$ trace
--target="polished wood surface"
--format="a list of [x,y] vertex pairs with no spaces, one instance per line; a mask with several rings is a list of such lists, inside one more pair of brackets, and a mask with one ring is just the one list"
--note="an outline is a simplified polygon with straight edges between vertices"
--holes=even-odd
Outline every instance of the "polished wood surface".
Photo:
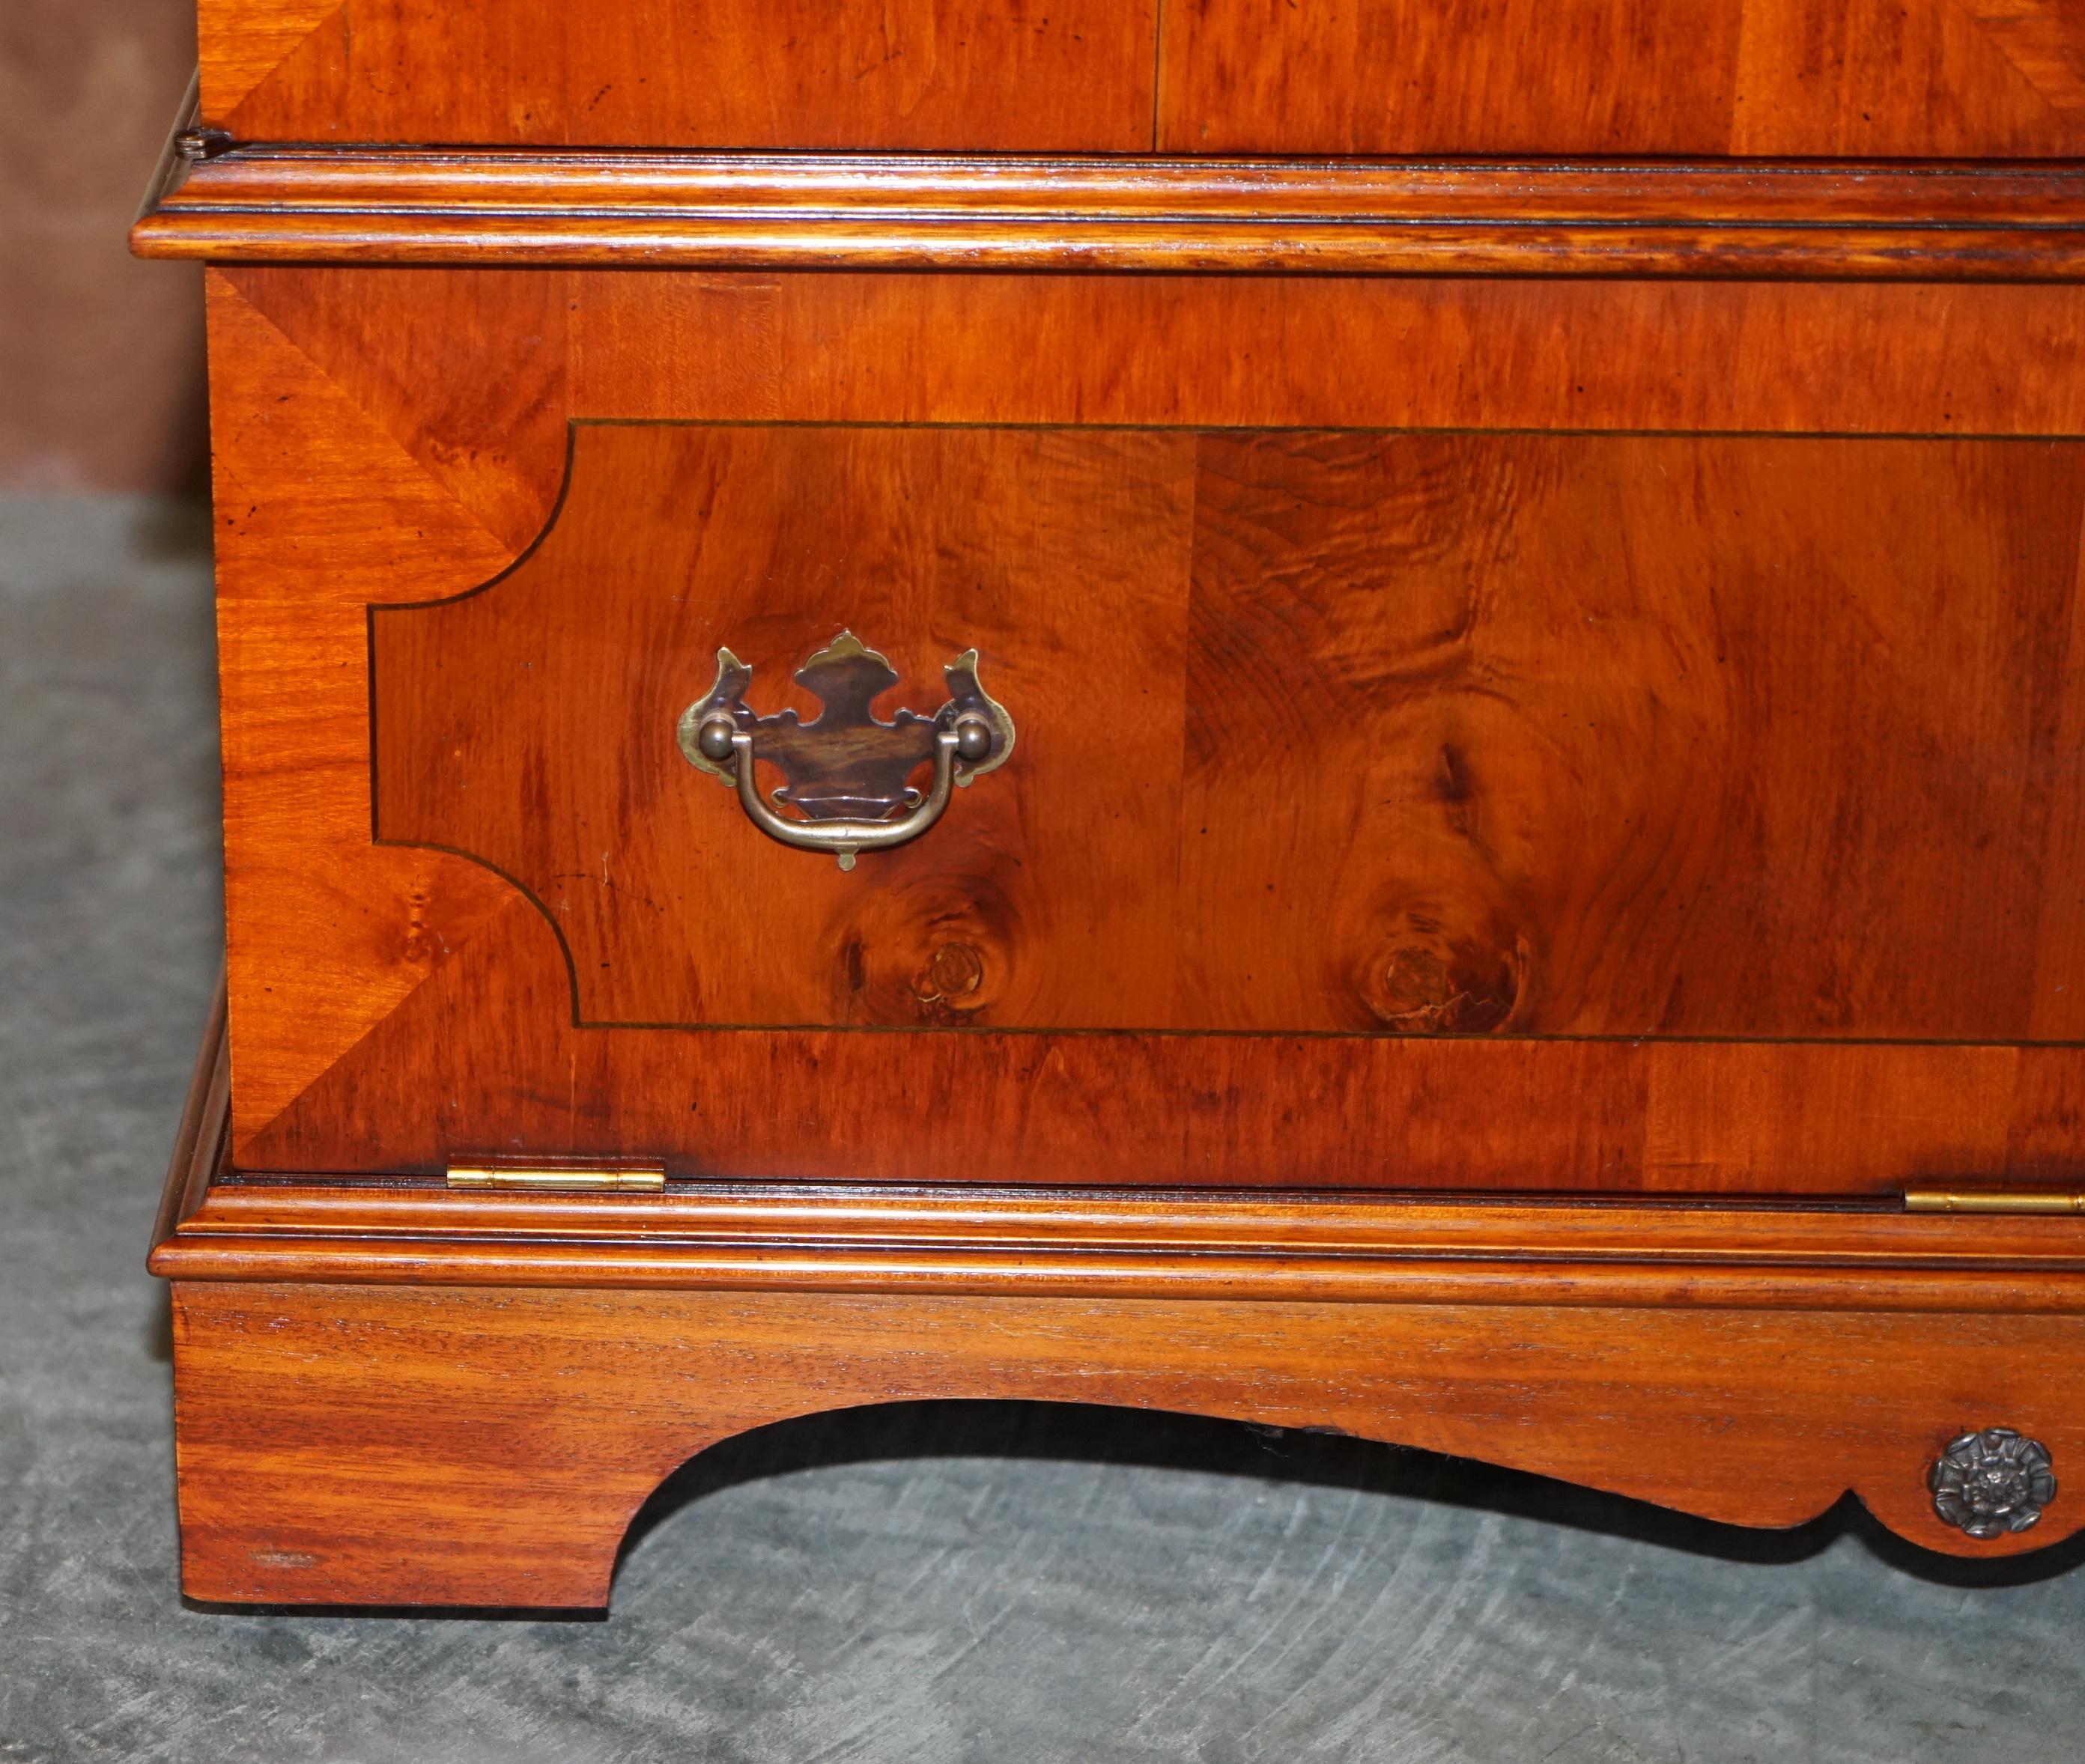
[[2074,155],[2085,147],[2085,16],[2070,0],[1352,0],[1345,5],[1294,6],[1285,0],[1185,0],[1163,15],[1157,149],[1173,152],[1524,153],[2040,157]]
[[244,140],[917,150],[1291,153],[2066,156],[2085,146],[2085,24],[2068,0],[1361,0],[1335,8],[1255,0],[1184,0],[1173,6],[1080,0],[1042,7],[1019,0],[908,0],[871,10],[797,0],[716,0],[696,11],[657,0],[597,0],[583,20],[554,0],[486,0],[435,7],[392,0],[201,0],[205,117]]
[[[573,1029],[562,954],[539,914],[518,898],[493,917],[289,1105],[234,1148],[242,1168],[427,1172],[501,1148],[662,1159],[675,1176],[843,1181],[1707,1193],[1893,1194],[1912,1185],[2048,1184],[2075,1171],[2074,1119],[2085,1064],[2074,1048],[1405,1037],[1195,1037],[1027,1033]],[[497,1030],[501,1059],[488,1063],[475,1038]]]
[[[1213,1026],[1217,1011],[1175,1007],[1175,923],[1194,910],[1166,882],[1177,862],[1194,477],[1192,438],[1152,431],[645,426],[584,427],[556,522],[511,574],[485,592],[430,607],[377,608],[371,623],[376,837],[482,861],[538,904],[565,946],[575,984],[570,1017],[586,1024]],[[941,668],[975,647],[985,689],[1013,710],[1019,759],[964,792],[928,837],[841,871],[829,856],[789,849],[754,830],[735,795],[688,764],[674,736],[681,714],[708,690],[724,644],[752,664],[759,708],[819,707],[789,676],[844,625],[893,659],[907,684],[888,699],[931,716],[948,697]]]
[[[1512,813],[1486,824],[1443,802],[1430,761],[1408,799],[1441,837],[1399,861],[1470,855],[1454,905],[1518,910],[1512,877],[1542,875],[1558,935],[1541,950],[1548,1030],[1805,1031],[1854,1037],[1842,1045],[1442,1039],[989,1037],[946,1025],[1029,1007],[1063,1023],[1149,1024],[1161,1003],[1147,956],[987,986],[1006,944],[987,897],[919,881],[871,926],[854,1022],[919,1021],[925,1035],[706,1036],[572,1028],[572,977],[550,924],[500,876],[451,854],[372,844],[367,608],[465,593],[507,567],[550,520],[572,418],[1286,426],[1418,424],[2080,433],[2074,288],[1074,277],[707,277],[244,269],[218,279],[215,329],[236,1161],[280,1171],[427,1170],[503,1147],[667,1158],[680,1176],[1889,1194],[1913,1181],[2046,1181],[2076,1173],[2079,1053],[2010,1042],[2067,1036],[2066,994],[2033,989],[2078,964],[2061,900],[2025,901],[2026,850],[2068,851],[2075,809],[2045,765],[2077,738],[2060,676],[2078,522],[2068,447],[2039,443],[1409,437],[1395,450],[1429,466],[1385,507],[1386,562],[1454,600],[1458,573],[1498,583],[1475,631],[1521,632],[1484,664],[1523,686],[1470,698],[1484,727],[1517,689],[1556,708],[1663,655],[1656,704],[1722,706],[1707,719],[1558,730]],[[1446,917],[1378,949],[1328,935],[1345,968],[1325,999],[1275,991],[1248,1028],[1292,1027],[1333,1008],[1437,1028],[1520,973],[1518,920]],[[1241,463],[1208,484],[1208,557],[1201,697],[1215,704],[1222,648],[1282,603],[1250,592],[1251,571],[1348,546],[1336,494],[1282,515]],[[1280,579],[1306,621],[1238,655],[1314,655],[1313,702],[1379,647],[1314,566]],[[1616,742],[1657,754],[1655,793],[1685,837],[1610,897],[1597,880],[1638,812],[1607,762]],[[1807,916],[1728,890],[1696,841],[1721,828],[1741,876],[1777,850]],[[1696,948],[1719,977],[1706,994],[1671,988],[1692,910],[1776,951],[1755,973],[1743,949]],[[1782,789],[1712,800],[1694,752],[1773,757]],[[1030,787],[1013,768],[964,795],[941,837],[992,826]],[[683,807],[746,843],[728,795],[665,750]],[[783,673],[853,613],[805,604],[763,666]],[[928,643],[873,630],[932,697],[932,669],[972,640],[952,625]],[[917,984],[951,943],[978,955],[976,988]],[[1582,614],[1544,626],[1515,547]],[[1770,663],[1811,684],[1770,701],[1726,693]],[[1844,682],[1798,638],[1810,613],[1843,635]],[[1319,440],[1212,439],[1262,469]],[[830,892],[837,874],[758,841],[749,850]],[[1700,624],[1726,556],[1752,585]],[[1212,779],[1251,743],[1203,736]],[[1501,952],[1467,987],[1452,949]],[[1838,828],[1842,845],[1808,839],[1800,803]],[[1888,853],[1913,833],[1938,851],[1907,865]],[[1950,967],[1956,938],[2001,958]],[[495,1069],[470,1052],[490,1032],[507,1055]],[[1630,919],[1645,888],[1673,912]],[[1949,973],[1965,1024],[1942,1026]],[[1876,913],[1910,942],[1867,939]],[[1447,678],[1409,702],[1454,702]],[[1635,928],[1603,953],[1598,927]],[[639,990],[687,983],[639,969]]]
[[[2085,1039],[2085,914],[2064,883],[2073,807],[2045,782],[2076,769],[2080,730],[2064,716],[2085,502],[2085,448],[2008,443],[820,426],[582,425],[554,524],[509,574],[456,600],[372,615],[376,837],[474,858],[527,893],[563,945],[580,1024],[1436,1033],[1999,1041]],[[936,709],[941,665],[971,647],[1022,731],[1017,761],[963,797],[929,836],[846,871],[762,836],[670,738],[725,645],[752,664],[760,709],[817,706],[788,676],[842,620],[891,652],[906,681],[887,702]]]
[[221,1013],[212,1013],[172,1155],[149,1266],[162,1277],[198,1281],[1098,1296],[1514,1304],[2069,1312],[2085,1308],[2085,1214],[1968,1215],[1884,1203],[1823,1206],[1503,1197],[1478,1201],[1324,1191],[1089,1189],[676,1181],[648,1191],[496,1190],[393,1177],[296,1178],[228,1168],[227,1045]]
[[380,1189],[252,1176],[219,1185],[154,1249],[151,1271],[180,1279],[379,1284],[1136,1296],[1342,1302],[2066,1313],[2085,1311],[2085,1237],[2072,1219],[1843,1209],[1502,1198],[1480,1202],[1306,1191],[1093,1190],[694,1183],[607,1202],[546,1192],[518,1200],[399,1181]]
[[[1926,1474],[1957,1433],[2011,1426],[2045,1442],[2066,1486],[2085,1439],[2085,1218],[1906,1213],[1905,1189],[2085,1189],[2085,650],[2084,19],[2069,0],[896,0],[874,10],[789,1],[202,0],[202,158],[140,223],[141,250],[210,259],[225,773],[228,979],[177,1148],[151,1266],[173,1280],[185,1586],[206,1600],[600,1606],[630,1516],[678,1462],[724,1435],[817,1409],[936,1396],[1106,1401],[1319,1427],[1481,1457],[1749,1524],[1796,1523],[1851,1489],[1905,1537],[1958,1553],[2032,1549],[2085,1524],[2074,1491],[2028,1533],[1973,1541],[1935,1515]],[[752,710],[809,710],[788,676],[844,625],[892,656],[914,710],[941,704],[940,668],[972,645],[1021,741],[920,843],[839,870],[767,841],[675,739],[726,644],[753,664]],[[444,1167],[511,1157],[661,1167],[653,1194],[450,1192]]]
[[628,1521],[665,1474],[717,1439],[805,1412],[928,1397],[1060,1400],[1159,1408],[1342,1432],[1498,1462],[1743,1524],[1790,1525],[1815,1516],[1850,1488],[1887,1526],[1929,1548],[1956,1554],[2007,1554],[2057,1541],[2085,1522],[2085,1506],[2062,1490],[2034,1530],[1978,1544],[1938,1520],[1924,1482],[1927,1468],[1956,1432],[2002,1418],[2050,1448],[2059,1478],[2085,1449],[2085,1320],[2068,1317],[1203,1300],[291,1285],[176,1282],[174,1293],[184,1591],[203,1601],[601,1607]]
[[225,1117],[222,1032],[205,1049],[173,1160],[150,1268],[178,1281],[771,1292],[1599,1308],[1710,1309],[2072,1314],[2085,1309],[2085,1223],[2074,1215],[1968,1216],[1900,1210],[1504,1199],[1476,1202],[1314,1192],[1093,1191],[677,1183],[652,1194],[493,1194],[394,1180],[380,1185],[233,1176],[222,1168]]
[[1927,1465],[1955,1433],[2001,1420],[2038,1437],[2063,1466],[2079,1448],[2085,1219],[1960,1219],[1870,1210],[1469,1203],[1286,1196],[677,1187],[660,1195],[487,1195],[395,1184],[295,1185],[223,1172],[226,1042],[213,1016],[173,1154],[151,1266],[172,1278],[184,1588],[194,1598],[243,1602],[601,1606],[628,1521],[658,1482],[690,1455],[733,1433],[814,1410],[927,1397],[1027,1397],[1154,1406],[1346,1431],[1556,1474],[1742,1524],[1798,1523],[1852,1488],[1888,1525],[1933,1549],[1989,1554],[2059,1541],[2085,1517],[2054,1503],[2034,1531],[1975,1542],[1937,1521],[1923,1482]]
[[1156,0],[894,0],[871,10],[811,0],[707,0],[698,9],[666,0],[595,0],[581,11],[561,0],[481,0],[434,6],[405,0],[200,0],[199,11],[204,120],[244,139],[997,151],[1128,151],[1150,146]]
[[2076,279],[2085,262],[2085,174],[2072,165],[1951,166],[1755,161],[1740,165],[1394,163],[1170,159],[872,159],[834,155],[713,155],[253,147],[216,155],[197,165],[143,218],[132,236],[142,255],[239,261],[552,265],[745,269],[864,267],[1725,276],[1882,279]]

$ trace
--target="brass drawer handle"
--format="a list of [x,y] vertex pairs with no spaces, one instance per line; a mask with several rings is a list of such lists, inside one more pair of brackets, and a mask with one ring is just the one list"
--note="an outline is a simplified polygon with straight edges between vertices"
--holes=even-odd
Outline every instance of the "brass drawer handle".
[[[682,715],[678,744],[689,763],[734,787],[747,816],[767,835],[786,845],[833,854],[843,870],[852,869],[858,851],[891,848],[918,837],[940,820],[955,786],[964,786],[1005,762],[1016,739],[1012,719],[978,685],[976,650],[967,651],[943,670],[952,698],[931,717],[901,709],[890,723],[874,718],[869,706],[900,679],[886,659],[844,630],[794,675],[796,682],[818,698],[825,708],[812,723],[802,723],[793,709],[759,718],[742,701],[753,672],[727,648],[718,651],[718,674],[710,691]],[[757,787],[756,761],[775,764],[789,782],[766,801]],[[914,769],[931,760],[933,779],[924,795],[905,782]],[[783,815],[775,804],[796,808],[802,818]]]
[[716,731],[715,745],[728,744],[735,767],[737,792],[746,814],[761,829],[783,843],[801,848],[830,851],[836,854],[841,869],[851,869],[858,850],[889,848],[905,842],[927,831],[940,817],[950,799],[954,756],[964,736],[952,729],[936,731],[933,782],[911,813],[894,821],[845,819],[826,821],[796,821],[785,817],[762,800],[755,782],[754,737],[719,721],[706,726],[705,732]]

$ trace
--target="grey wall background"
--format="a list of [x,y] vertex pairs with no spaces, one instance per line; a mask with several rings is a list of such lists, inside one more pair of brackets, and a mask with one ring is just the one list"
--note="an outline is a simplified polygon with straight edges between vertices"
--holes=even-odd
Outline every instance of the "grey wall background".
[[199,486],[204,473],[201,274],[193,265],[134,262],[124,240],[195,61],[189,0],[0,0],[0,486],[172,491]]

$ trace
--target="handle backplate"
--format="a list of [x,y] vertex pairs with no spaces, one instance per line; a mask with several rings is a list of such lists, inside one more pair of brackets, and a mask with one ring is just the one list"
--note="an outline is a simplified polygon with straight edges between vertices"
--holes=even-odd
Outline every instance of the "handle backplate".
[[[964,786],[1005,762],[1016,740],[1012,719],[979,685],[977,651],[968,650],[944,669],[951,698],[931,716],[901,708],[888,723],[876,718],[870,706],[900,681],[886,658],[844,630],[796,672],[795,681],[819,698],[824,709],[808,724],[792,709],[759,717],[743,701],[754,671],[726,649],[718,651],[718,675],[710,691],[682,713],[677,730],[679,748],[690,764],[733,787],[754,824],[783,844],[832,853],[849,870],[860,850],[889,848],[919,837],[941,817],[954,786]],[[775,765],[788,782],[764,799],[756,782],[756,761]],[[907,782],[913,772],[931,761],[932,781],[924,793]]]

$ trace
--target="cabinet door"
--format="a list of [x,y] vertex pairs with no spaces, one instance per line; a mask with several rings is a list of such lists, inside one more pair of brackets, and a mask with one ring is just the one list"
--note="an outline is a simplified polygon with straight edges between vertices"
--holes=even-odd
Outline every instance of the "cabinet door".
[[[629,332],[588,315],[597,276],[545,278],[577,326],[569,360],[499,432],[545,439],[525,462],[458,450],[454,384],[376,371],[319,307],[277,306],[309,346],[290,358],[230,292],[220,297],[225,611],[237,1159],[248,1168],[423,1170],[498,1151],[659,1156],[677,1173],[895,1180],[1876,1194],[1916,1181],[2046,1178],[2074,1168],[2085,1080],[2085,711],[2074,660],[2085,447],[2020,436],[1456,430],[1332,424],[956,419],[987,384],[941,388],[949,421],[843,409],[808,384],[773,415],[723,415],[731,383],[673,367],[635,421],[614,388]],[[812,810],[775,741],[826,743],[830,765],[955,702],[961,676],[1009,714],[1017,740],[914,839],[842,867],[788,837]],[[688,717],[730,668],[756,812],[783,787],[781,836],[690,748]],[[417,480],[348,420],[344,385],[419,443]],[[925,751],[883,783],[888,819],[934,789]],[[662,330],[720,368],[731,339]]]

